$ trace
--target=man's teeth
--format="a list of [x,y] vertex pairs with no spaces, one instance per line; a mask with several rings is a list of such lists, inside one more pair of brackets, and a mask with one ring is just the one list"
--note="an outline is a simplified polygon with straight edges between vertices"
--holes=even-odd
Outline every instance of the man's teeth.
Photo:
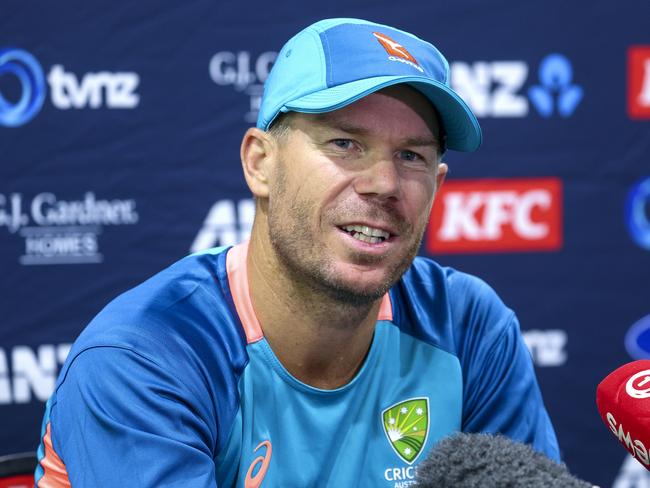
[[355,225],[350,225],[342,227],[348,232],[355,238],[364,242],[370,243],[372,244],[382,242],[390,236],[390,233],[380,229],[372,228],[367,226]]

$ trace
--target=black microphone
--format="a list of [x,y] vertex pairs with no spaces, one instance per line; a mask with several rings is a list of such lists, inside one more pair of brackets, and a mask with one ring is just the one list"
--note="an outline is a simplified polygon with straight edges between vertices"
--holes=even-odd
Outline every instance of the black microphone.
[[491,488],[592,488],[593,485],[571,475],[565,465],[557,463],[528,445],[515,442],[501,435],[457,433],[440,441],[417,469],[415,486],[419,488]]

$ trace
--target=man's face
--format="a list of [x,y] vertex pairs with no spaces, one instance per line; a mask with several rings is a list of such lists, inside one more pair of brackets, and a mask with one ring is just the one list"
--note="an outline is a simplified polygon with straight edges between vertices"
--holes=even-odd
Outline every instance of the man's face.
[[395,86],[367,96],[339,110],[324,114],[291,114],[289,133],[279,141],[278,156],[269,188],[268,217],[270,240],[279,260],[294,280],[347,303],[368,303],[382,296],[400,277],[410,265],[418,250],[428,219],[438,180],[442,181],[447,166],[439,164],[438,122],[433,108],[424,96],[407,86]]

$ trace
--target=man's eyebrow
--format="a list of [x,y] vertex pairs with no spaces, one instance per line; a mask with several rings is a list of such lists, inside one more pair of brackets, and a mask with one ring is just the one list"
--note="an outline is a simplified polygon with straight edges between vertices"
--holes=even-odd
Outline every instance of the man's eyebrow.
[[412,138],[408,138],[402,142],[407,146],[433,146],[439,149],[440,143],[433,137],[416,137]]
[[347,133],[358,135],[366,135],[370,133],[370,131],[363,127],[352,124],[347,121],[331,117],[326,113],[321,114],[315,114],[317,123],[322,126],[328,128],[333,129],[340,130]]
[[[342,120],[333,118],[326,113],[315,114],[317,123],[322,126],[332,129],[340,130],[347,133],[357,135],[368,135],[371,131],[363,127],[354,125],[345,120]],[[406,146],[414,146],[421,147],[432,146],[436,148],[440,148],[440,143],[434,136],[425,136],[421,137],[409,137],[402,141],[402,144]]]

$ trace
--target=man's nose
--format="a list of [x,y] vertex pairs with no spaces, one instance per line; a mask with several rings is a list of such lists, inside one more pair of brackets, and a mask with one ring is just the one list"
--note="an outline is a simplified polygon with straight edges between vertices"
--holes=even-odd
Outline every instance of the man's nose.
[[354,187],[355,191],[361,195],[375,196],[383,199],[398,198],[400,191],[400,175],[395,161],[390,157],[383,157],[370,161],[368,164],[360,173],[355,180]]

